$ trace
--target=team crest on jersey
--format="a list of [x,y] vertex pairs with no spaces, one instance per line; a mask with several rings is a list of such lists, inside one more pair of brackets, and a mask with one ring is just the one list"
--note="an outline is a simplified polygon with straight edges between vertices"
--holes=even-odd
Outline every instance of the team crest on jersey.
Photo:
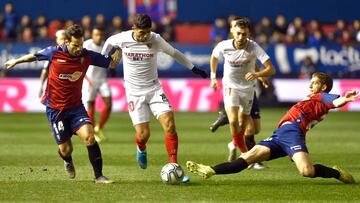
[[82,73],[83,72],[77,71],[71,74],[59,74],[59,78],[62,79],[66,79],[72,82],[75,82],[76,81],[81,77]]

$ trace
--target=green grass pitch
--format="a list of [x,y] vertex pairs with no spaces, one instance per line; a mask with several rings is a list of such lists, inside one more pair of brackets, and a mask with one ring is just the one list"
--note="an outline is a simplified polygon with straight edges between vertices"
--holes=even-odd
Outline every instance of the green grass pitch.
[[[215,133],[209,132],[209,125],[217,116],[216,112],[211,113],[176,113],[176,122],[179,138],[179,162],[191,179],[191,184],[172,186],[166,185],[161,182],[159,173],[162,166],[166,164],[168,160],[165,147],[163,132],[156,120],[151,121],[151,136],[148,146],[148,166],[146,170],[139,169],[135,157],[136,147],[134,139],[134,131],[127,113],[116,113],[112,114],[105,130],[109,140],[101,145],[104,163],[103,173],[117,183],[109,185],[97,185],[93,183],[93,174],[85,146],[75,135],[72,139],[74,144],[73,158],[77,173],[75,180],[69,180],[64,171],[61,159],[57,156],[57,147],[50,131],[45,114],[41,113],[23,114],[0,114],[0,201],[13,202],[145,202],[289,202],[360,202],[360,188],[358,184],[352,185],[346,185],[335,179],[309,178],[304,178],[299,175],[294,165],[288,157],[265,163],[270,167],[263,171],[245,170],[238,174],[218,176],[205,180],[190,173],[185,167],[185,161],[191,160],[210,165],[222,162],[227,159],[227,144],[230,139],[228,127],[221,128]],[[360,182],[360,159],[359,112],[331,112],[324,120],[308,133],[307,142],[313,163],[320,163],[328,166],[339,165],[350,171],[356,180]],[[255,140],[263,139],[270,135],[287,109],[262,109],[262,130]]]

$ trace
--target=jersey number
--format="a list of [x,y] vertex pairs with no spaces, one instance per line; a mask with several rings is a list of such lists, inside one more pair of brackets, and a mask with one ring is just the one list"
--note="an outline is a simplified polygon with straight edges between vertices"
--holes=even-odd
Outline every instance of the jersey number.
[[134,111],[134,103],[135,102],[131,101],[128,103],[128,107],[130,111]]

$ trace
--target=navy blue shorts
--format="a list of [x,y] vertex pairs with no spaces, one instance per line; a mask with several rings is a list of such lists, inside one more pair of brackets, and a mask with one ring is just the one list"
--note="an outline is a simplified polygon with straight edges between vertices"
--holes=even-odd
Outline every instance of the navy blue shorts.
[[89,117],[83,105],[84,104],[82,104],[77,107],[60,111],[61,110],[52,109],[47,107],[46,109],[46,113],[55,138],[57,144],[61,144],[65,142],[70,139],[75,132],[82,126],[86,124],[91,124],[90,118]]
[[281,127],[276,129],[271,137],[268,138],[259,142],[258,144],[261,145],[268,147],[271,151],[271,156],[269,160],[275,159],[281,157],[287,156],[292,157],[294,153],[302,151],[304,152],[308,152],[305,142],[305,137],[301,131],[299,127],[298,123],[289,123],[291,124],[286,124],[281,126]]
[[254,93],[253,103],[252,106],[250,114],[253,119],[260,119],[260,109],[257,97],[256,98],[256,93]]

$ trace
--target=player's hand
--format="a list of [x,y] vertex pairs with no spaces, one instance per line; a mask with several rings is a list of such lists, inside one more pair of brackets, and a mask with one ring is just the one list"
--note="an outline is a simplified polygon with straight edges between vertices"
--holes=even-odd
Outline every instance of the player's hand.
[[359,94],[360,94],[358,90],[354,90],[350,91],[346,92],[346,93],[344,97],[345,97],[347,102],[355,101],[359,96]]
[[6,69],[9,69],[13,67],[17,64],[17,60],[15,59],[10,59],[12,60],[7,60],[9,61],[5,62],[5,64],[4,64]]
[[193,73],[199,75],[203,78],[207,78],[208,77],[208,73],[205,71],[196,67],[197,66],[195,66],[191,69]]
[[211,79],[211,87],[216,91],[218,87],[218,82],[216,78],[212,78],[214,79]]
[[257,73],[248,72],[245,76],[245,78],[247,81],[251,81],[256,79],[257,78],[259,77],[255,74]]

